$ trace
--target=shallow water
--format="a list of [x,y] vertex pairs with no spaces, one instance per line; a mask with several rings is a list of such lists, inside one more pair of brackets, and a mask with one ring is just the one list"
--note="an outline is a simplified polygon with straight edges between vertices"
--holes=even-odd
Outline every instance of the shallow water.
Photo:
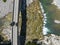
[[[53,33],[57,35],[60,35],[60,10],[56,12],[57,14],[53,16],[51,16],[53,17],[46,21],[50,21],[48,20],[52,21],[50,22],[50,26],[48,22],[46,25],[46,27],[48,27],[50,31],[50,32],[47,33]],[[56,7],[57,5],[60,9],[60,0],[54,0]],[[51,15],[47,16],[48,17]]]
[[55,0],[52,2],[60,8],[60,0]]
[[[48,9],[50,9],[48,11],[50,10],[50,12],[47,13],[46,17],[47,17],[47,20],[44,28],[43,28],[43,33],[45,33],[45,36],[46,34],[56,34],[56,35],[60,35],[60,9],[58,9],[58,5],[60,7],[60,0],[54,0],[54,5],[53,4],[51,9],[51,4],[50,7],[48,6],[49,8]],[[47,8],[45,8],[46,10]],[[43,6],[43,5],[42,5]],[[43,8],[44,8],[44,7]],[[45,10],[44,11],[45,11]],[[45,28],[45,29],[44,29]]]

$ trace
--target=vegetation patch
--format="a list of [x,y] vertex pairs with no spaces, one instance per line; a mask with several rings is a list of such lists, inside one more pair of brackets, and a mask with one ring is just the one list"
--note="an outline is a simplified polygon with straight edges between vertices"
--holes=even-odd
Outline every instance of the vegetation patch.
[[3,0],[3,2],[6,2],[8,0]]

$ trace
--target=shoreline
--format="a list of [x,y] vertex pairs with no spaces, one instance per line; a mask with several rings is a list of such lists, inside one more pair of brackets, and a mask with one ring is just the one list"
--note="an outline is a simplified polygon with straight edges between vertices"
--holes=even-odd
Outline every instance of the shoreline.
[[48,28],[45,27],[45,26],[47,22],[46,23],[47,20],[46,13],[44,13],[44,10],[42,4],[40,3],[41,8],[40,6],[41,10],[41,11],[43,18],[43,30],[42,28],[43,32],[43,35],[47,35],[48,30],[49,32]]

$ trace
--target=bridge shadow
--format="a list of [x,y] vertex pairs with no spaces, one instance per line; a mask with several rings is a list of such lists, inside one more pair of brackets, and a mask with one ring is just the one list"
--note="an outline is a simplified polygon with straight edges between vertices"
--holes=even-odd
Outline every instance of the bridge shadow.
[[19,0],[20,4],[19,2],[19,13],[21,10],[22,21],[20,34],[18,41],[19,39],[19,45],[25,45],[26,37],[26,20],[27,22],[26,13],[26,0]]

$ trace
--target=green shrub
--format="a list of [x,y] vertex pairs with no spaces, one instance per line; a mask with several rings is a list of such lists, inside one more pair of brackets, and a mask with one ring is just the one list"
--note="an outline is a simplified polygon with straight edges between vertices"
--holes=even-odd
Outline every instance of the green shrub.
[[8,0],[3,0],[3,2],[6,2]]

